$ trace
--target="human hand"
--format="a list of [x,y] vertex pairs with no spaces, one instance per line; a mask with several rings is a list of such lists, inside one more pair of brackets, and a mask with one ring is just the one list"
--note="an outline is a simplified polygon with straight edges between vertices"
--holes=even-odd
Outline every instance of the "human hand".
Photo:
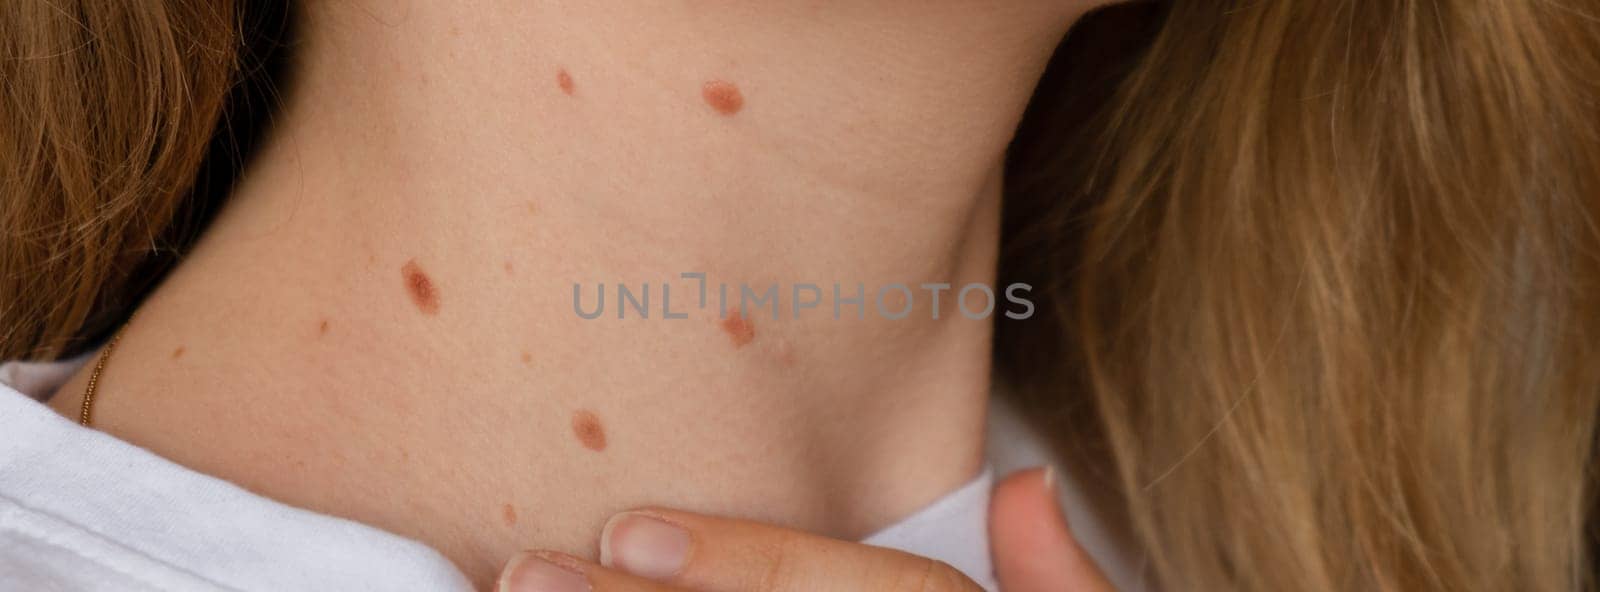
[[[535,551],[522,554],[508,564],[496,588],[502,592],[749,592],[829,591],[836,592],[982,592],[978,584],[945,563],[901,552],[748,521],[713,517],[672,510],[651,508],[621,513],[609,519],[602,533],[599,563],[556,552]],[[1073,539],[1044,469],[1015,473],[995,487],[990,510],[990,538],[998,579],[1004,592],[1110,592],[1112,588],[1090,558]]]

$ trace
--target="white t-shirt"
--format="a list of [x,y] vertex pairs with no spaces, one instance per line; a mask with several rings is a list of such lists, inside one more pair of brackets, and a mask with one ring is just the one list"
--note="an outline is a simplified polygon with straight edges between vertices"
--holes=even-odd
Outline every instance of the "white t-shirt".
[[[83,363],[83,359],[57,363],[0,363],[0,590],[260,590],[389,590],[468,591],[472,586],[453,564],[423,543],[355,522],[280,504],[221,480],[185,468],[103,433],[82,427],[40,404]],[[973,481],[863,541],[946,561],[990,590],[995,589],[988,548],[987,509],[993,473],[987,469]],[[991,466],[1005,470],[1041,464],[1047,459],[1035,440],[1020,432],[1015,419],[1001,412],[991,422]],[[1069,482],[1061,488],[1076,535],[1116,581],[1123,566],[1104,544],[1098,522],[1084,511]]]

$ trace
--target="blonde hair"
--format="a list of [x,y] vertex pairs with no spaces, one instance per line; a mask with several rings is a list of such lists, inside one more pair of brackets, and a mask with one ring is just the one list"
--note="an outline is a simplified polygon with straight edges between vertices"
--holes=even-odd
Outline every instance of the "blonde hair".
[[[1112,98],[1074,136],[1049,107],[1034,110],[1013,155],[1015,204],[1057,204],[1009,211],[1007,276],[1054,274],[1056,327],[1002,326],[1000,363],[1017,371],[1039,416],[1056,416],[1053,433],[1066,434],[1076,392],[1091,393],[1100,445],[1110,450],[1122,499],[1161,579],[1183,590],[1559,590],[1592,587],[1593,444],[1600,401],[1600,52],[1600,17],[1559,1],[1418,0],[1225,2],[1173,1]],[[1083,83],[1067,75],[1053,84]]]
[[[996,362],[1069,457],[1097,457],[1157,575],[1172,588],[1211,590],[1358,589],[1547,590],[1591,587],[1595,425],[1600,393],[1600,16],[1564,0],[1348,0],[1343,2],[1176,0],[1109,10],[1086,19],[1068,39],[1038,92],[1014,144],[1008,174],[1003,281],[1030,281],[1052,299],[1032,321],[999,323]],[[225,114],[241,108],[260,120],[264,105],[241,100],[238,85],[267,78],[251,68],[251,13],[273,1],[0,2],[0,228],[0,358],[52,358],[89,346],[128,311],[168,255],[202,222],[204,206],[227,188],[203,171],[238,168]]]

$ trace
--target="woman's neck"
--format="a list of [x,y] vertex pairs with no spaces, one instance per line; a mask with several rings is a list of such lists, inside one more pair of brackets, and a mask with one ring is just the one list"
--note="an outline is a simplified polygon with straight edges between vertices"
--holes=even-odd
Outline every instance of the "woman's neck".
[[[972,477],[979,466],[991,322],[968,320],[955,309],[955,290],[943,292],[937,321],[922,283],[993,284],[1002,154],[1043,64],[1082,6],[969,1],[795,2],[438,2],[411,0],[380,7],[341,2],[309,3],[293,86],[268,142],[216,223],[141,311],[107,370],[96,412],[99,427],[171,458],[292,504],[367,522],[436,545],[481,582],[514,550],[537,544],[586,552],[608,513],[647,502],[741,515],[852,537],[883,526]],[[722,284],[731,310],[776,286],[778,319],[768,301],[742,321],[717,318]],[[893,289],[879,311],[878,289],[897,283],[911,288],[914,308],[903,318]],[[648,319],[630,305],[618,320],[620,283],[637,299],[649,284]],[[606,285],[602,317],[583,318],[595,308],[599,283]]]

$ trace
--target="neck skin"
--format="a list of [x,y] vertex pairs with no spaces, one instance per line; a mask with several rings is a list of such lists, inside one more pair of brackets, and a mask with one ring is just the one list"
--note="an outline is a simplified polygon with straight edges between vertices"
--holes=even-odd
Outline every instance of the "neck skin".
[[[97,427],[184,464],[288,503],[372,524],[434,545],[482,585],[515,550],[538,546],[589,555],[605,516],[644,503],[743,516],[848,538],[867,535],[973,478],[981,465],[983,417],[989,382],[990,323],[962,318],[946,291],[935,322],[921,282],[994,282],[1002,154],[1049,54],[1085,6],[1030,1],[667,3],[395,0],[381,7],[347,2],[308,3],[292,91],[268,141],[225,210],[193,252],[144,306],[106,370],[95,411]],[[744,328],[717,319],[717,283],[780,286],[783,319],[759,311]],[[896,282],[914,287],[916,309],[904,320],[886,320],[873,312],[872,290]],[[617,284],[652,284],[650,320],[615,318]],[[868,319],[833,319],[831,285],[868,286]],[[701,96],[712,79],[733,83],[743,94],[743,110],[725,116]],[[439,305],[431,315],[415,303],[402,270],[410,262],[430,278]],[[823,303],[793,320],[789,289],[799,282],[822,287]],[[606,316],[585,321],[572,308],[577,282],[591,311],[597,282],[607,284]],[[604,450],[591,450],[575,433],[575,415],[588,412],[604,430]],[[52,403],[72,417],[86,378],[80,374]],[[710,309],[695,308],[697,283],[682,272],[706,272],[713,289]],[[672,283],[673,309],[689,319],[661,319],[661,283]]]

